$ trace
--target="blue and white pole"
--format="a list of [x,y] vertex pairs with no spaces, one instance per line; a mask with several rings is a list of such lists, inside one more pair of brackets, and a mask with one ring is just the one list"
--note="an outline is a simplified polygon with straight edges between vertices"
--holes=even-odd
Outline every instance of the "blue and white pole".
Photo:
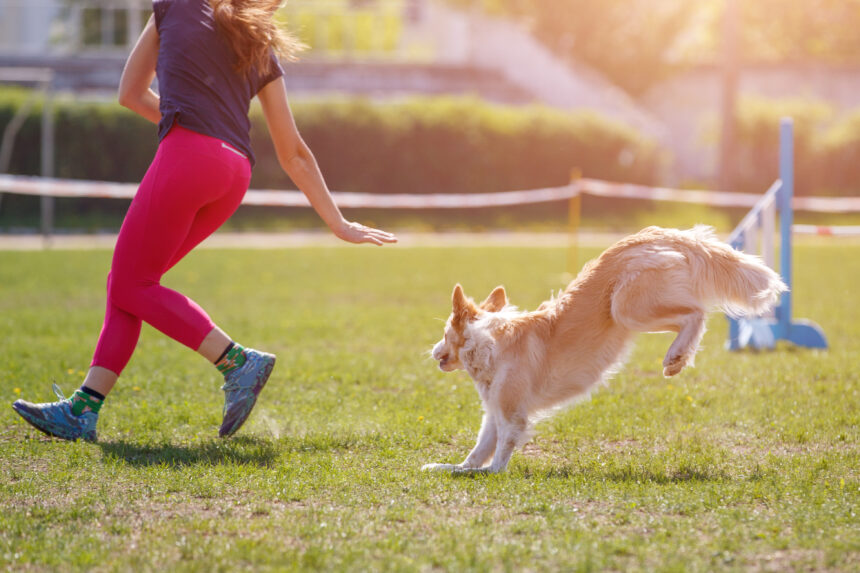
[[752,225],[760,225],[763,216],[764,206],[776,192],[776,203],[780,219],[780,275],[789,290],[781,295],[780,303],[775,310],[774,319],[757,318],[729,319],[729,339],[726,346],[732,351],[748,346],[772,348],[777,340],[786,340],[796,345],[811,348],[827,348],[827,342],[822,329],[812,321],[803,319],[793,320],[792,311],[793,270],[792,263],[793,250],[792,241],[794,178],[794,127],[792,118],[782,118],[780,126],[780,149],[779,162],[780,178],[763,197],[733,232],[729,241],[734,248],[743,249],[747,230]]
[[774,330],[775,339],[787,339],[789,334],[792,316],[792,291],[793,285],[792,278],[792,231],[793,217],[792,200],[794,193],[794,145],[793,122],[792,118],[782,118],[780,125],[780,146],[779,165],[780,177],[782,184],[777,196],[777,203],[780,220],[780,274],[783,281],[789,288],[786,292],[782,293],[780,305],[774,310],[777,321]]

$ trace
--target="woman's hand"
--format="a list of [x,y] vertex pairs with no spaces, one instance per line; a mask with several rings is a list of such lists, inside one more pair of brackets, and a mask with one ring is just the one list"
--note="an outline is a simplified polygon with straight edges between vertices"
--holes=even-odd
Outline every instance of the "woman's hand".
[[396,243],[397,239],[395,235],[384,231],[363,225],[359,223],[342,220],[341,224],[331,229],[337,237],[345,241],[353,243],[372,243],[381,246],[386,243]]
[[307,197],[311,205],[338,238],[351,243],[371,243],[380,246],[384,244],[398,242],[393,234],[357,223],[348,221],[343,216],[331,195],[311,151],[299,134],[287,99],[286,88],[282,78],[278,78],[262,88],[257,94],[262,106],[272,140],[281,166],[290,178]]

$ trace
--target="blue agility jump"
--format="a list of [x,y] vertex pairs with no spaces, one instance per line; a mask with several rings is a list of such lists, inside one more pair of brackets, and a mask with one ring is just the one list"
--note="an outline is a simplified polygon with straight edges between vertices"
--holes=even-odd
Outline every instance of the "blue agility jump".
[[736,319],[729,317],[729,336],[727,347],[731,350],[738,350],[745,347],[762,348],[774,348],[777,340],[785,340],[799,346],[811,348],[827,348],[827,342],[821,327],[809,320],[792,318],[792,229],[793,219],[792,200],[794,193],[794,140],[792,119],[783,117],[780,128],[780,177],[732,232],[728,240],[733,248],[748,251],[754,247],[755,233],[761,233],[762,257],[772,266],[773,262],[774,211],[779,210],[780,230],[780,263],[779,274],[790,290],[782,294],[781,299],[772,316]]

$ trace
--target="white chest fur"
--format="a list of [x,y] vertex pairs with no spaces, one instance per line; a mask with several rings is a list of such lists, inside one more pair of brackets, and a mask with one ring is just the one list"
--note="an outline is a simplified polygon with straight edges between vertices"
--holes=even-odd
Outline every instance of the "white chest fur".
[[496,345],[493,337],[481,322],[476,322],[468,327],[466,331],[466,341],[461,350],[460,357],[467,371],[479,387],[481,393],[481,386],[488,389],[496,373]]

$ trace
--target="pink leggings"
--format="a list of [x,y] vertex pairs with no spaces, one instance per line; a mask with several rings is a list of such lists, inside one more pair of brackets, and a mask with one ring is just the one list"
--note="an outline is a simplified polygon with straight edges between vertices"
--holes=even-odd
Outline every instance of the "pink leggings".
[[195,351],[215,325],[203,309],[189,298],[160,284],[161,277],[191,250],[222,225],[239,206],[249,184],[251,171],[248,159],[220,140],[175,125],[160,144],[156,155],[137,191],[120,230],[107,283],[107,309],[102,329],[91,365],[105,368],[119,375],[127,364],[137,343],[143,321]]

